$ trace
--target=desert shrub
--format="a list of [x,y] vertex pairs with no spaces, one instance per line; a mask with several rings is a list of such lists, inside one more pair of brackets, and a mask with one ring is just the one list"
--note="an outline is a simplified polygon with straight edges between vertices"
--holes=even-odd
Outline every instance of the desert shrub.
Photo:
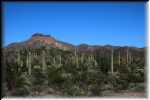
[[48,85],[51,86],[51,85],[56,86],[60,86],[60,83],[61,85],[64,80],[64,77],[62,75],[62,71],[60,69],[56,69],[52,67],[53,68],[49,68],[48,71]]
[[10,59],[11,58],[7,58],[6,63],[6,74],[7,72],[6,77],[6,83],[8,88],[8,92],[9,91],[11,95],[20,96],[25,95],[29,95],[30,93],[30,84],[31,86],[30,81],[28,75],[27,76],[26,72],[23,72],[22,67],[17,64],[15,60],[10,60],[13,58],[16,59],[14,54],[11,55],[12,58]]
[[110,86],[110,90],[117,91],[127,89],[129,83],[127,79],[126,78],[126,74],[119,74],[115,75],[109,75],[107,81],[108,85],[110,85],[109,88]]
[[92,85],[88,87],[88,92],[90,92],[89,96],[100,96],[102,92],[101,87],[103,87],[99,84],[92,84]]
[[16,87],[12,94],[12,95],[21,96],[25,96],[30,94],[31,92],[31,83],[28,76],[26,74],[22,74],[20,77],[19,75],[16,81]]
[[25,86],[19,88],[18,89],[17,87],[14,93],[13,94],[13,95],[18,96],[25,96],[29,95],[31,91],[30,88],[31,87]]
[[117,78],[115,76],[111,75],[110,74],[107,78],[107,85],[109,85],[111,91],[112,90],[114,89],[117,88]]
[[138,92],[142,91],[145,91],[145,83],[130,83],[128,87],[129,90],[134,91],[140,91]]
[[65,88],[64,91],[66,96],[82,96],[84,93],[85,92],[81,89],[83,88],[81,88],[77,85],[73,84],[75,85],[69,86],[69,88]]
[[105,85],[106,78],[105,74],[104,74],[97,68],[92,71],[93,72],[88,73],[88,91],[90,94],[88,95],[93,96],[100,96],[103,90],[103,86]]
[[145,83],[137,83],[135,89],[137,91],[145,91]]
[[6,82],[3,82],[2,85],[2,93],[1,97],[7,96],[8,88]]
[[47,86],[48,85],[47,74],[45,72],[41,71],[42,70],[37,68],[32,71],[32,76],[31,74],[30,80],[32,84],[32,91],[40,91],[44,90]]

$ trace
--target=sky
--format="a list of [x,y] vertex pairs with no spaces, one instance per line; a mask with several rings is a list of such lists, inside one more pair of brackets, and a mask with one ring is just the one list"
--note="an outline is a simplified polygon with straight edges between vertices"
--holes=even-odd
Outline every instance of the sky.
[[30,38],[33,34],[37,32],[53,36],[57,39],[62,41],[77,45],[84,43],[92,45],[108,45],[123,46],[127,46],[146,47],[146,35],[147,37],[146,30],[146,2],[39,2],[41,3],[35,2],[3,2],[3,46],[6,46],[11,43],[24,41]]

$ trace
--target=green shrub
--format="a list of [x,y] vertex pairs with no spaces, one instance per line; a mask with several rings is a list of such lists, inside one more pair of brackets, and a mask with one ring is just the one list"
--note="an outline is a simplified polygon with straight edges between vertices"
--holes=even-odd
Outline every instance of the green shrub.
[[22,74],[20,77],[19,75],[16,81],[16,87],[12,94],[12,95],[19,96],[25,96],[30,94],[31,92],[31,83],[28,76],[26,74]]
[[143,83],[130,83],[128,89],[132,91],[137,91],[135,92],[140,91],[138,92],[142,91],[145,91],[145,85],[147,84]]
[[16,88],[15,93],[14,91],[13,95],[18,96],[26,96],[30,94],[31,92],[30,87],[24,86],[25,87]]

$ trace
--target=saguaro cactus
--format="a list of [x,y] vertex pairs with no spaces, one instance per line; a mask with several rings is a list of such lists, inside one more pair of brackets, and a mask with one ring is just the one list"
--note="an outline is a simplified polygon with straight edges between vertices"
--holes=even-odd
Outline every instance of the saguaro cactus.
[[114,51],[112,46],[111,53],[111,71],[112,75],[114,71],[113,62],[113,53]]
[[56,64],[56,60],[54,56],[53,58],[53,64],[55,65]]
[[97,66],[97,62],[94,56],[93,55],[94,66]]
[[42,69],[44,72],[46,68],[45,55],[45,50],[43,50],[42,53]]
[[30,76],[31,74],[31,54],[30,50],[27,54],[26,65],[28,68],[28,72]]
[[20,51],[18,51],[17,54],[17,63],[20,67],[20,60],[21,56],[20,55]]
[[133,63],[132,62],[132,54],[130,50],[129,55],[129,64]]
[[91,63],[95,65],[96,63],[93,55],[90,55],[90,61],[93,62]]
[[118,57],[118,63],[120,67],[120,52],[119,50]]
[[129,48],[127,46],[127,51],[126,51],[127,53],[126,58],[127,56],[126,60],[126,64],[128,68],[129,56]]
[[128,65],[132,63],[132,54],[130,49],[128,49]]
[[85,62],[84,61],[84,54],[82,54],[81,57],[81,63]]
[[61,55],[59,55],[59,64],[61,65],[62,64],[61,61]]
[[75,56],[76,65],[77,69],[79,67],[78,58],[77,52],[77,48],[75,48],[75,54],[74,52]]

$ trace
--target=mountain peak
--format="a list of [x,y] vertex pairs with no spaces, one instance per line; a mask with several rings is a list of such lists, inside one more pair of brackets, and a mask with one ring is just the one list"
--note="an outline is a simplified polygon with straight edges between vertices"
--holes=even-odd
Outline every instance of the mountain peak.
[[45,37],[51,37],[51,35],[45,35],[42,33],[35,33],[31,36],[34,37],[38,36]]
[[42,41],[45,42],[43,41],[48,42],[56,42],[56,39],[50,35],[45,35],[42,33],[34,33],[31,38],[33,40],[38,41]]
[[22,42],[16,43],[12,43],[9,45],[8,46],[8,47],[19,48],[19,47],[22,48],[29,48],[27,47],[32,48],[38,48],[42,46],[51,47],[62,49],[64,50],[71,49],[75,46],[72,45],[64,42],[62,42],[58,40],[57,40],[50,35],[45,35],[42,33],[34,33],[31,38],[26,40]]

